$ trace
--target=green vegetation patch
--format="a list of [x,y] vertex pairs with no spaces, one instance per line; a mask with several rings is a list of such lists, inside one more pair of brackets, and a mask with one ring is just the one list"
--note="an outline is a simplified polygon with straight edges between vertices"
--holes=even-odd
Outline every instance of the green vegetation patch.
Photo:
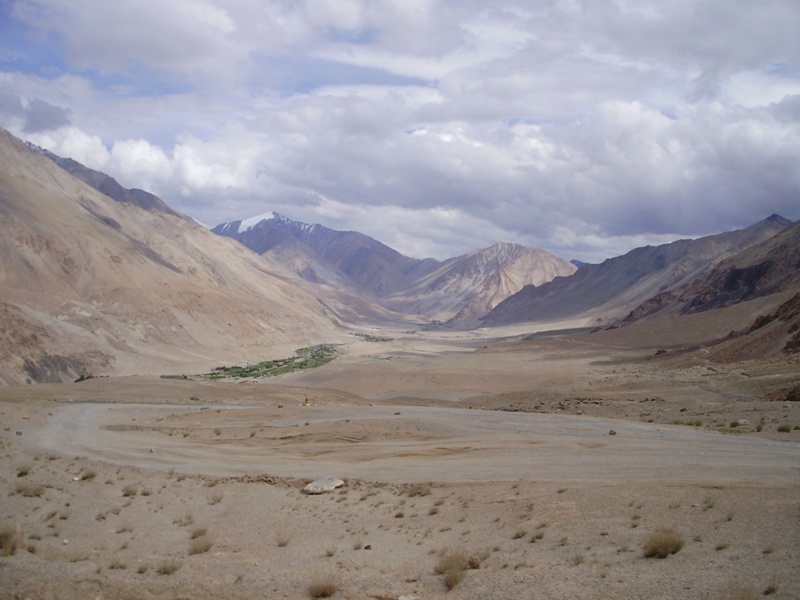
[[226,378],[236,378],[277,376],[299,370],[309,369],[323,365],[331,361],[335,358],[337,351],[336,344],[321,344],[314,346],[298,349],[293,357],[263,361],[256,364],[243,366],[221,366],[216,368],[211,372],[201,376],[207,379],[214,380]]
[[365,341],[370,342],[388,342],[393,341],[393,338],[388,337],[384,337],[374,336],[370,334],[359,333],[355,333],[354,336],[361,338]]

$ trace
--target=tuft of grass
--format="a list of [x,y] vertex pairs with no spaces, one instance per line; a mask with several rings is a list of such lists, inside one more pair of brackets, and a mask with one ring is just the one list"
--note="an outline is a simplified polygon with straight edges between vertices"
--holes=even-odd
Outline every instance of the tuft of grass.
[[469,561],[465,554],[459,550],[448,549],[441,552],[438,560],[435,566],[435,572],[443,576],[443,582],[449,591],[459,584],[463,579],[465,572],[469,565]]
[[280,532],[276,536],[276,543],[278,547],[285,547],[290,543],[291,538],[288,534]]
[[39,483],[23,482],[18,482],[15,487],[16,493],[28,498],[37,497],[41,497],[45,490],[45,486]]
[[193,517],[191,513],[187,513],[184,517],[180,518],[176,518],[173,522],[175,524],[182,527],[190,525],[193,523]]
[[471,570],[479,569],[482,563],[488,558],[490,554],[488,551],[484,550],[484,551],[473,555],[468,558],[467,563],[467,568]]
[[191,539],[196,539],[205,536],[207,532],[207,528],[195,528],[191,533]]
[[660,529],[652,532],[648,535],[644,543],[643,549],[645,558],[665,558],[680,551],[684,545],[684,541],[678,533],[671,529]]
[[122,489],[122,493],[123,497],[132,497],[136,495],[138,491],[138,489],[135,485],[129,484]]
[[156,569],[156,572],[160,575],[170,575],[177,571],[180,568],[180,564],[173,560],[167,560],[159,565]]
[[191,540],[189,546],[189,556],[207,552],[213,545],[213,541],[204,535],[199,537],[198,537]]
[[6,557],[14,555],[16,551],[23,543],[22,529],[19,525],[13,526],[8,525],[0,528],[0,556]]
[[570,560],[570,564],[574,566],[578,566],[584,563],[585,559],[584,555],[580,553],[576,553]]
[[792,431],[792,425],[789,423],[783,423],[778,426],[777,431],[780,432],[784,433],[788,433]]
[[339,584],[335,575],[330,573],[318,573],[313,575],[308,587],[308,593],[311,598],[327,598],[332,596],[339,590]]
[[215,505],[221,502],[224,496],[222,492],[215,492],[215,493],[211,495],[208,499],[208,504],[211,505]]
[[430,495],[431,491],[431,486],[426,484],[420,483],[411,484],[408,489],[408,497],[422,497]]
[[30,465],[25,464],[18,467],[16,472],[16,476],[19,477],[24,477],[28,475],[31,469]]

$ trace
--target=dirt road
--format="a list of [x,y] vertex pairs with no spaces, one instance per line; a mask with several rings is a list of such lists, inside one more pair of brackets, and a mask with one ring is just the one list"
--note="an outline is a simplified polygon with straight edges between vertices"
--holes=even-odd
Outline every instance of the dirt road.
[[800,482],[800,444],[713,433],[690,428],[588,417],[501,412],[436,407],[348,406],[297,406],[284,408],[279,418],[276,410],[251,406],[199,407],[91,403],[59,406],[45,424],[26,439],[37,448],[92,458],[109,463],[147,469],[222,476],[250,473],[264,473],[292,477],[312,477],[324,474],[386,482],[531,480],[542,481],[639,481],[672,480],[716,482]]

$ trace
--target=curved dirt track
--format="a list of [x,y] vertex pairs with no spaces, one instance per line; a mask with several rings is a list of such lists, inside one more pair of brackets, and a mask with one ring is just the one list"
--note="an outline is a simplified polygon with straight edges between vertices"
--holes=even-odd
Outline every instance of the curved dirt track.
[[109,463],[147,469],[222,476],[259,473],[290,477],[314,477],[325,474],[385,482],[440,481],[444,482],[521,480],[552,481],[556,480],[749,482],[800,483],[800,444],[713,433],[685,427],[621,421],[577,416],[483,411],[454,408],[338,405],[334,406],[292,406],[280,410],[254,406],[211,407],[91,403],[59,406],[29,440],[39,448],[83,456]]

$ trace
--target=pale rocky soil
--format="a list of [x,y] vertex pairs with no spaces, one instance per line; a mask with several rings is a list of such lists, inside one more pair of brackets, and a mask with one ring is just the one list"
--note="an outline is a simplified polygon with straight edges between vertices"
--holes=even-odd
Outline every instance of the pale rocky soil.
[[[623,332],[496,342],[485,332],[371,332],[393,338],[390,342],[353,341],[335,362],[315,370],[263,381],[207,382],[150,377],[100,378],[79,383],[0,388],[0,527],[19,528],[20,549],[0,561],[0,599],[197,599],[309,598],[309,583],[316,577],[334,579],[339,587],[334,598],[547,598],[724,599],[800,598],[800,429],[779,433],[780,424],[800,425],[800,403],[785,401],[784,391],[800,384],[800,362],[787,358],[721,364],[708,360],[706,348],[655,356],[655,347]],[[435,568],[441,550],[460,549],[481,564],[449,592]],[[686,542],[679,552],[663,560],[643,558],[642,545],[647,534],[661,526],[676,530]],[[347,485],[329,495],[305,496],[299,491],[311,478],[324,475],[341,477]],[[190,543],[204,529],[209,551],[190,555]]]

